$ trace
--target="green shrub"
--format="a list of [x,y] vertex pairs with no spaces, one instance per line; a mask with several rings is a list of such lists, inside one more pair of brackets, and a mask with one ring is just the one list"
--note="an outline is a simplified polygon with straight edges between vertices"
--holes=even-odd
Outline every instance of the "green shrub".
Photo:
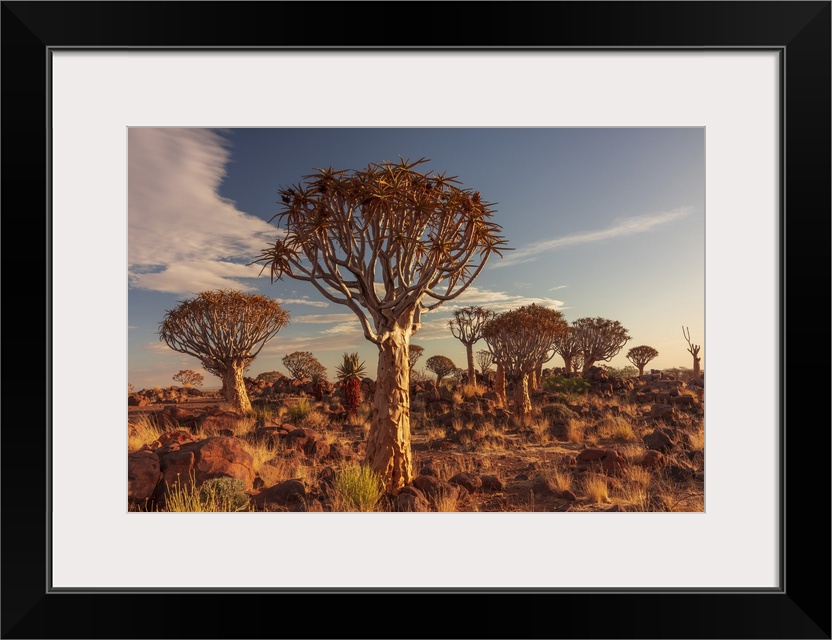
[[545,391],[558,392],[573,395],[579,395],[586,394],[590,387],[589,381],[583,378],[571,378],[563,376],[550,376],[543,379],[543,386]]
[[300,397],[294,405],[290,406],[288,410],[291,421],[299,421],[306,417],[312,410],[312,406],[308,398],[304,397]]
[[178,481],[172,486],[168,485],[165,498],[166,511],[173,512],[227,512],[254,511],[242,481],[235,478],[223,477],[206,480],[199,488],[196,484],[194,475],[191,471],[191,481],[187,486]]
[[370,468],[359,463],[351,463],[336,473],[330,491],[333,511],[346,511],[371,512],[376,510],[384,494],[383,484],[377,474]]

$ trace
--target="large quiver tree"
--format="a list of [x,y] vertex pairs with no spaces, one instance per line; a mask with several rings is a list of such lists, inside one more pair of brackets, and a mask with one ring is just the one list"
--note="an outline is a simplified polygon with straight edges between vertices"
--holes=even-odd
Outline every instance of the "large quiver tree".
[[167,311],[159,327],[160,340],[176,351],[198,358],[207,370],[218,375],[222,380],[225,399],[238,411],[251,412],[251,405],[245,386],[243,373],[264,346],[289,320],[289,313],[282,309],[277,301],[262,295],[249,294],[228,290],[201,292],[196,298],[183,301],[173,310]]
[[468,383],[472,384],[476,381],[474,365],[473,345],[482,337],[482,329],[486,322],[496,315],[491,311],[479,306],[469,306],[454,311],[453,316],[449,322],[449,327],[452,333],[466,347],[467,363],[467,375]]
[[572,330],[575,335],[583,358],[582,373],[585,377],[587,372],[595,363],[602,361],[608,362],[619,353],[630,337],[626,329],[617,321],[597,317],[595,318],[580,318],[572,323]]
[[495,359],[503,368],[506,378],[514,387],[513,407],[516,417],[522,421],[531,412],[531,402],[529,392],[529,377],[540,363],[547,361],[554,354],[553,345],[555,337],[564,330],[565,324],[561,312],[532,304],[499,315],[487,322],[483,330],[483,337]]
[[285,233],[256,260],[269,268],[272,280],[286,275],[312,284],[329,301],[347,306],[356,314],[366,339],[378,345],[379,355],[372,421],[367,444],[366,463],[381,476],[391,491],[412,481],[409,411],[409,340],[421,327],[421,314],[461,294],[480,273],[491,253],[499,253],[504,245],[499,226],[490,221],[493,206],[481,199],[480,193],[458,187],[455,178],[439,174],[418,172],[415,168],[428,160],[373,163],[358,171],[322,169],[304,178],[304,183],[279,190],[284,210],[276,215]]

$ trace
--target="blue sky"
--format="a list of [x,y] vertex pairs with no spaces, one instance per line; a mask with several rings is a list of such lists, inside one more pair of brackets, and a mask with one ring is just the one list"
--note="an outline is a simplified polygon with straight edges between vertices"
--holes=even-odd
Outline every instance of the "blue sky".
[[[482,273],[460,297],[423,316],[423,329],[410,340],[426,348],[418,370],[430,355],[443,354],[465,368],[465,349],[446,327],[453,309],[477,304],[500,312],[533,302],[561,310],[567,320],[599,316],[622,322],[632,338],[609,364],[626,367],[626,350],[645,343],[660,351],[648,368],[692,367],[681,326],[689,327],[692,341],[701,345],[703,369],[707,353],[704,344],[705,266],[705,134],[703,128],[431,128],[206,129],[131,128],[128,143],[128,379],[137,389],[176,384],[170,377],[181,369],[201,370],[210,389],[220,382],[202,370],[197,359],[173,351],[158,339],[157,328],[166,311],[204,290],[230,288],[277,298],[292,319],[264,348],[248,374],[284,369],[280,358],[294,351],[311,351],[328,369],[331,380],[344,352],[358,351],[370,375],[375,378],[377,347],[364,339],[356,316],[345,306],[329,303],[312,285],[287,278],[273,283],[250,262],[278,236],[277,222],[267,222],[279,211],[277,189],[297,183],[317,168],[358,169],[386,160],[430,158],[421,168],[457,176],[461,187],[480,191],[485,201],[496,203],[494,218],[512,251],[491,258]],[[562,366],[557,355],[545,366]]]

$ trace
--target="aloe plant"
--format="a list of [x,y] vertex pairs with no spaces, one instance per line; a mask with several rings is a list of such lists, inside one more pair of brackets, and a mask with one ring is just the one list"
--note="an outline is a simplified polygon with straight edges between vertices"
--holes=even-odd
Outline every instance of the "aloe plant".
[[365,372],[365,367],[364,363],[359,361],[358,352],[349,354],[344,352],[342,359],[342,363],[336,366],[337,378],[343,385],[345,397],[345,406],[348,416],[352,417],[356,415],[361,401],[361,380]]

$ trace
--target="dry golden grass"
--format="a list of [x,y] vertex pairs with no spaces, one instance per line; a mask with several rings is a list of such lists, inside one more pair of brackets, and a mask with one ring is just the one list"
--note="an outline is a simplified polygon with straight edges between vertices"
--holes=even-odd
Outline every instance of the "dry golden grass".
[[636,438],[635,432],[629,419],[624,416],[618,415],[603,418],[598,424],[597,428],[599,437],[623,441],[630,441]]
[[128,428],[128,453],[132,453],[138,451],[145,445],[153,444],[163,433],[181,428],[176,422],[164,417],[159,417],[154,414],[140,414],[134,418],[130,420]]
[[588,427],[588,423],[583,418],[572,418],[567,422],[566,431],[566,435],[568,442],[577,443],[583,442]]
[[434,507],[436,512],[457,512],[459,507],[458,502],[458,492],[440,492],[433,498]]
[[469,400],[477,397],[482,395],[485,390],[482,386],[475,382],[476,383],[465,383],[460,389],[461,394],[464,399]]
[[609,502],[609,488],[607,479],[599,475],[592,474],[585,478],[582,484],[582,491],[587,499],[594,503]]
[[705,440],[705,436],[704,429],[700,429],[693,433],[689,435],[690,442],[693,450],[698,451],[704,451]]
[[551,431],[547,420],[533,419],[528,422],[527,428],[531,431],[531,440],[537,443],[544,444],[551,441],[552,439]]

